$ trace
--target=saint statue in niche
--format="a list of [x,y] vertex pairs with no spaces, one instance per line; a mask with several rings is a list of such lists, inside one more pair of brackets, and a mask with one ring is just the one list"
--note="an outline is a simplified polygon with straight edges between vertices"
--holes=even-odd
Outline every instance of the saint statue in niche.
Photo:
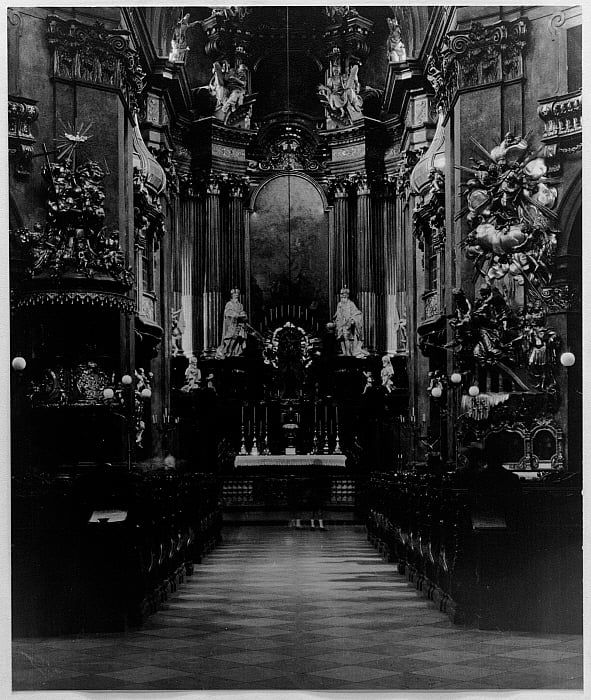
[[367,351],[363,349],[363,327],[362,314],[353,301],[349,300],[349,288],[343,288],[340,292],[340,298],[334,318],[337,339],[339,343],[341,355],[360,357],[364,357],[368,355]]
[[236,288],[231,290],[231,298],[227,303],[224,310],[224,318],[222,339],[221,343],[216,352],[216,358],[221,359],[229,357],[234,357],[242,355],[246,341],[247,335],[246,321],[247,317],[242,304],[239,300],[240,290]]

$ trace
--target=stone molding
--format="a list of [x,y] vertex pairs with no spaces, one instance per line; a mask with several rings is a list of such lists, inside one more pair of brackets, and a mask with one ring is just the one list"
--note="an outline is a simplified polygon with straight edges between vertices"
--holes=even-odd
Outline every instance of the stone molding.
[[544,123],[544,133],[541,140],[547,147],[554,146],[552,156],[561,153],[572,153],[582,150],[582,93],[580,89],[576,91],[562,96],[545,98],[539,101],[538,115]]
[[450,109],[459,90],[473,89],[503,81],[523,78],[523,54],[527,46],[528,28],[528,20],[522,17],[512,21],[502,20],[488,26],[473,21],[468,29],[451,31],[445,35],[441,45],[434,50],[427,60],[426,76],[435,91],[435,104],[446,112]]
[[129,33],[125,30],[109,30],[99,20],[93,25],[88,25],[74,19],[62,19],[55,15],[49,15],[47,38],[52,49],[53,67],[53,77],[57,79],[94,84],[103,87],[120,91],[130,111],[135,112],[139,111],[141,94],[145,86],[145,74],[140,64],[138,53],[129,46]]
[[32,124],[39,118],[39,110],[35,105],[35,101],[17,97],[9,97],[8,106],[8,121],[9,155],[16,162],[16,175],[21,179],[27,179],[31,173],[30,165],[35,141],[32,131]]

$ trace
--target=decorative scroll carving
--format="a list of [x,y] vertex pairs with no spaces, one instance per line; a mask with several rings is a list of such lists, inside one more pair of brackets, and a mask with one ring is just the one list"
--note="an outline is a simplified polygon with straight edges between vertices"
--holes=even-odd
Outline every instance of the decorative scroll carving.
[[243,176],[232,173],[205,171],[194,175],[192,184],[192,188],[195,195],[206,193],[219,195],[223,191],[235,196],[245,196],[250,185],[250,180],[247,176]]
[[38,406],[59,406],[74,405],[78,406],[91,405],[102,405],[104,401],[103,392],[110,384],[109,376],[93,360],[70,367],[66,367],[59,365],[43,368],[31,381],[28,388],[28,397],[32,404]]
[[413,232],[418,242],[420,250],[424,250],[425,241],[429,241],[432,248],[438,250],[444,246],[446,234],[445,221],[445,179],[443,174],[438,168],[432,168],[429,174],[429,188],[422,204],[417,204],[413,213]]
[[548,311],[552,312],[559,311],[579,310],[581,301],[580,289],[567,284],[546,287],[541,289],[541,297],[544,304]]
[[31,129],[33,122],[38,119],[39,111],[34,101],[21,98],[9,98],[8,107],[8,121],[9,155],[16,165],[16,176],[22,179],[27,179],[31,173],[31,159],[35,142]]
[[404,154],[396,174],[396,192],[399,197],[406,197],[410,191],[410,180],[411,174],[420,157],[424,153],[424,149],[420,149],[414,150],[408,149]]
[[134,219],[135,241],[136,245],[140,246],[144,246],[148,236],[151,235],[157,240],[161,239],[166,232],[165,225],[165,217],[158,196],[151,192],[146,185],[146,176],[141,173],[138,168],[134,168],[133,181],[134,203]]
[[553,185],[555,181],[548,177],[548,168],[544,158],[537,155],[538,151],[531,148],[528,135],[519,138],[508,133],[499,145],[488,151],[472,138],[472,142],[483,160],[477,161],[475,167],[460,167],[472,176],[465,184],[468,207],[467,220],[472,229],[462,243],[468,257],[473,260],[477,271],[491,282],[508,276],[521,285],[527,284],[530,290],[549,283],[555,251],[557,230],[553,227],[556,216],[552,210],[557,198],[557,191]]
[[427,320],[437,316],[441,313],[439,297],[439,293],[436,291],[432,291],[423,295],[424,305],[424,316],[425,320]]
[[161,145],[157,148],[151,148],[150,150],[162,168],[166,176],[166,187],[169,194],[177,194],[179,186],[179,181],[173,157],[173,151],[165,146]]
[[75,168],[73,159],[65,162],[47,163],[43,173],[50,182],[50,194],[47,203],[47,225],[36,224],[32,230],[20,229],[14,232],[14,236],[21,245],[29,259],[29,270],[32,277],[48,272],[51,277],[59,277],[69,272],[81,273],[89,277],[99,274],[107,275],[127,287],[131,287],[133,276],[130,269],[126,267],[124,257],[119,247],[119,233],[104,226],[105,213],[103,208],[104,191],[101,183],[105,176],[103,169],[95,161],[89,161]]
[[99,20],[93,25],[87,25],[75,19],[64,20],[55,15],[48,15],[48,40],[53,52],[53,78],[91,83],[120,90],[131,112],[139,111],[140,97],[145,85],[145,74],[140,64],[137,52],[130,48],[128,41],[129,32],[125,30],[108,30]]
[[288,171],[316,171],[325,167],[325,163],[315,157],[315,150],[313,146],[304,142],[297,134],[288,134],[286,133],[278,137],[268,148],[267,157],[258,163],[258,168],[265,171],[269,170]]
[[489,26],[485,26],[478,22],[472,22],[469,29],[452,31],[447,34],[441,47],[436,49],[428,59],[426,67],[427,78],[431,83],[435,92],[435,104],[447,111],[450,107],[457,90],[485,85],[501,80],[512,80],[523,76],[523,54],[526,47],[528,24],[524,17],[510,22],[503,20]]

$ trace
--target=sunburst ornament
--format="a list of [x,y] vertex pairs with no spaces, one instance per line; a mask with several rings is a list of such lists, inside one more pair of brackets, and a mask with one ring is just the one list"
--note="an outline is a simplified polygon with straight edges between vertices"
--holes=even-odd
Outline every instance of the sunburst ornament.
[[73,168],[75,166],[75,157],[77,149],[93,137],[89,132],[92,125],[92,121],[85,126],[82,122],[78,127],[75,120],[73,124],[69,122],[66,124],[60,122],[64,130],[64,134],[56,139],[57,151],[57,160],[72,161]]

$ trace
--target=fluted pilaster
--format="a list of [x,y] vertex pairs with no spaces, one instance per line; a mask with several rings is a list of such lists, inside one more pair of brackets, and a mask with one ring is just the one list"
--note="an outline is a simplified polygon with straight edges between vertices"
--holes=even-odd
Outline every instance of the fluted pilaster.
[[349,259],[350,253],[349,249],[348,200],[348,188],[346,180],[340,179],[334,182],[331,192],[333,197],[334,215],[334,238],[332,268],[331,292],[336,296],[342,286],[351,284]]
[[205,260],[203,294],[203,320],[204,348],[214,348],[219,344],[221,336],[222,304],[220,272],[221,258],[221,239],[222,235],[220,201],[220,186],[216,178],[210,178],[207,183],[205,197]]
[[356,243],[356,277],[358,302],[364,316],[364,342],[366,346],[375,347],[377,342],[375,321],[377,312],[376,295],[373,280],[375,272],[373,262],[375,255],[371,226],[370,195],[370,188],[365,177],[357,180]]
[[383,262],[382,266],[384,283],[385,325],[385,347],[388,353],[394,353],[398,348],[399,312],[397,294],[397,270],[399,263],[398,258],[403,252],[397,248],[395,192],[393,183],[388,182],[385,187],[384,192],[382,215],[383,236],[382,240]]

